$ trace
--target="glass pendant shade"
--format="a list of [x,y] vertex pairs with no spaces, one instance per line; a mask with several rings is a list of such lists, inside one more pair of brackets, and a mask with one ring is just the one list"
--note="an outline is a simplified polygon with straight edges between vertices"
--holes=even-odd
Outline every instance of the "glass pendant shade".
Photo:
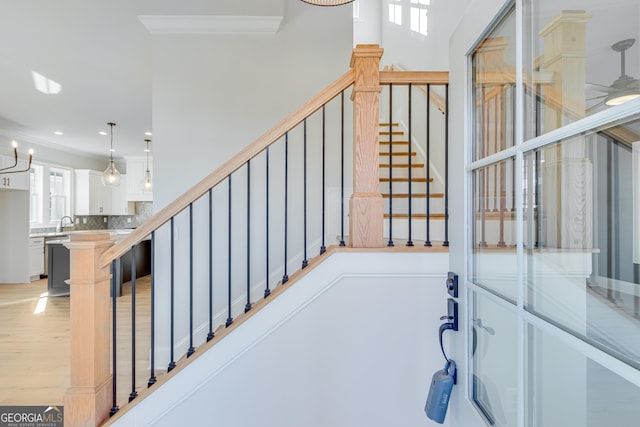
[[152,141],[149,139],[145,139],[146,149],[145,147],[146,159],[146,167],[142,183],[142,191],[147,192],[152,191],[152,180],[151,173],[149,167],[149,152],[150,154],[149,143]]
[[108,166],[103,173],[101,179],[103,185],[108,186],[116,187],[120,185],[121,181],[121,175],[116,168],[113,160],[110,160]]
[[106,123],[111,127],[110,147],[110,155],[109,162],[108,166],[103,173],[101,179],[103,185],[112,187],[116,187],[120,185],[121,179],[121,175],[117,170],[114,163],[113,156],[114,149],[113,148],[113,126],[115,126],[115,123],[110,122]]
[[143,187],[144,191],[150,191],[152,188],[151,172],[147,169],[145,172],[144,176]]

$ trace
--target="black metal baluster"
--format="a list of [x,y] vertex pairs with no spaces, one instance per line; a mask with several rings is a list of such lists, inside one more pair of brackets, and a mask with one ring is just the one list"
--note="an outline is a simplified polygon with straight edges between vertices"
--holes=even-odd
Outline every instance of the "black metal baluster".
[[150,376],[148,382],[148,387],[150,387],[156,383],[155,368],[155,231],[151,231],[151,238],[151,288],[150,292],[151,308],[150,343]]
[[414,244],[412,240],[412,126],[412,86],[410,82],[408,86],[408,157],[408,239],[406,246],[412,247]]
[[449,155],[448,148],[449,150],[449,142],[448,138],[449,130],[448,118],[449,114],[448,108],[449,104],[448,96],[449,90],[449,86],[447,83],[445,86],[445,192],[444,196],[445,200],[445,239],[442,246],[449,246],[448,231],[449,218],[448,203],[449,194],[448,189],[449,167],[448,163]]
[[117,316],[116,309],[116,285],[115,280],[116,264],[116,260],[111,261],[111,287],[112,309],[112,407],[110,410],[110,416],[113,416],[120,409],[117,405],[117,360],[116,356],[117,344],[116,340],[117,336],[116,323]]
[[175,217],[172,217],[170,223],[170,231],[171,235],[170,242],[170,258],[171,256],[170,265],[170,362],[168,366],[167,373],[174,369],[176,365],[174,355],[174,315],[175,311],[174,304],[175,276],[174,256],[175,254],[175,238],[174,227]]
[[[512,206],[511,211],[515,213],[515,203],[516,199],[515,192],[516,177],[515,170],[515,157],[512,161],[513,163],[512,186]],[[512,107],[511,116],[515,118],[515,111],[516,95],[515,86],[512,86],[511,90],[512,94]],[[515,120],[511,120],[511,123],[515,123],[512,127],[512,146],[515,145],[516,137]]]
[[497,244],[498,247],[507,247],[504,239],[505,210],[506,200],[506,183],[505,179],[506,165],[506,161],[501,161],[498,170],[500,177],[499,213],[499,241]]
[[430,84],[427,84],[426,109],[426,179],[426,238],[424,246],[431,247],[432,245],[430,238]]
[[321,236],[322,241],[320,249],[320,254],[326,253],[325,238],[325,188],[326,190],[325,181],[325,105],[323,105],[322,110],[322,192],[322,224],[321,229],[322,238]]
[[[493,99],[493,105],[494,125],[496,128],[494,132],[494,153],[500,152],[501,148],[499,133],[497,128],[502,124],[498,117],[499,117],[499,104],[498,99]],[[493,190],[494,194],[493,201],[493,212],[498,212],[499,196],[498,191],[499,171],[498,164],[494,162],[493,169]]]
[[287,243],[288,237],[288,131],[285,135],[285,189],[284,200],[285,204],[284,209],[284,271],[282,280],[282,284],[285,284],[289,278],[287,272],[287,251],[288,247]]
[[228,317],[224,326],[229,327],[233,323],[232,312],[232,239],[232,189],[231,174],[228,177]]
[[[543,215],[544,209],[542,195],[542,178],[541,171],[542,153],[536,149],[535,189],[536,207],[536,246],[541,248],[545,246],[543,232]],[[512,167],[513,171],[513,175],[515,178],[515,160],[514,158]],[[515,207],[515,200],[514,198],[513,206]]]
[[481,206],[480,214],[481,228],[481,240],[479,244],[480,247],[487,247],[488,245],[486,239],[486,213],[488,210],[487,194],[488,194],[487,188],[485,184],[488,178],[487,167],[478,170],[480,181],[480,190],[478,194],[480,198],[479,202],[479,206]]
[[265,182],[266,194],[266,244],[266,280],[265,278],[266,285],[264,293],[264,298],[267,298],[271,293],[269,285],[270,276],[269,259],[269,194],[269,148],[267,145],[266,150],[266,178]]
[[[534,247],[537,248],[539,247],[540,239],[540,228],[539,224],[540,220],[539,197],[539,167],[540,153],[537,149],[535,152],[534,167],[534,186],[533,190],[534,194],[534,206],[533,210],[534,216],[533,220],[535,221],[535,240]],[[514,176],[516,171],[513,171]]]
[[341,92],[341,238],[338,246],[345,247],[344,232],[345,217],[344,212],[344,191],[345,187],[344,178],[344,91]]
[[209,260],[209,321],[209,330],[207,336],[207,342],[214,338],[213,323],[213,198],[212,189],[209,189]]
[[190,203],[189,206],[189,347],[187,353],[187,358],[193,354],[195,350],[193,343],[193,257],[194,259],[193,250],[193,203]]
[[251,239],[250,238],[251,234],[250,229],[250,182],[251,178],[250,167],[250,159],[247,162],[247,238],[246,242],[247,248],[247,272],[246,270],[247,278],[247,301],[244,309],[245,313],[251,310],[250,280],[250,243]]
[[389,238],[387,246],[391,247],[395,245],[394,244],[392,238],[393,208],[392,210],[393,190],[393,141],[392,116],[392,89],[393,85],[389,83],[389,202]]
[[131,340],[132,344],[131,363],[131,382],[132,386],[128,401],[130,402],[136,398],[138,394],[135,388],[136,380],[135,376],[136,374],[136,267],[135,246],[131,246],[131,317]]
[[307,249],[307,122],[306,117],[303,122],[303,259],[301,268],[303,269],[308,266]]

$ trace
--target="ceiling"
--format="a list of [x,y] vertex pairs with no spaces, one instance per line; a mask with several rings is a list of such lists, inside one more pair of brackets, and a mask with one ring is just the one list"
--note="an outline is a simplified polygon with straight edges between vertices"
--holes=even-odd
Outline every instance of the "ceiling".
[[11,141],[16,139],[22,152],[34,147],[36,160],[39,146],[107,157],[109,153],[109,137],[98,133],[109,132],[108,122],[114,122],[114,145],[116,158],[144,154],[146,132],[152,131],[151,106],[151,36],[138,17],[142,15],[283,15],[284,0],[122,0],[97,1],[75,0],[0,0],[0,146],[0,152],[9,151]]
[[6,150],[13,139],[19,143],[21,151],[33,147],[36,153],[39,146],[66,149],[104,156],[108,156],[109,136],[99,135],[100,131],[109,132],[108,122],[115,122],[114,133],[115,157],[143,155],[145,132],[151,131],[151,36],[139,20],[131,1],[88,2],[83,0],[30,0],[26,1],[0,0],[0,80],[0,150]]
[[[33,147],[36,155],[41,146],[107,157],[110,137],[98,133],[109,131],[108,122],[116,123],[114,130],[114,157],[143,155],[145,132],[152,131],[151,97],[152,37],[138,17],[146,14],[229,15],[282,15],[284,0],[123,0],[98,1],[75,0],[0,0],[0,141],[0,152],[9,150],[11,139],[18,141],[21,152]],[[619,72],[617,54],[609,49],[612,42],[625,38],[640,37],[637,31],[637,14],[620,12],[628,9],[637,10],[637,0],[613,0],[617,8],[598,6],[599,0],[563,0],[562,6],[581,5],[593,14],[589,27],[588,38],[601,33],[600,28],[608,28],[606,36],[588,40],[589,56],[587,70],[587,81],[605,85],[614,80]],[[627,73],[637,78],[639,48],[637,43],[629,52]]]

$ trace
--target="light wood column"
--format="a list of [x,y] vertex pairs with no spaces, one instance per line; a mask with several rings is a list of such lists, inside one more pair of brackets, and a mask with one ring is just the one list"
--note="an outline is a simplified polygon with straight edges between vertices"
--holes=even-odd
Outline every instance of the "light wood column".
[[70,339],[70,386],[64,394],[65,426],[96,426],[108,418],[111,405],[112,395],[110,367],[110,276],[109,267],[98,268],[100,258],[105,251],[113,245],[109,233],[104,232],[72,233],[70,242],[65,245],[70,251]]
[[[546,220],[543,226],[546,230],[545,245],[549,247],[581,249],[591,248],[593,244],[592,227],[593,217],[592,166],[586,155],[586,144],[583,135],[578,135],[556,146],[544,149],[542,203]],[[553,83],[544,86],[545,102],[544,131],[548,132],[585,117],[586,34],[586,25],[592,16],[582,11],[571,10],[561,12],[539,32],[544,41],[544,51],[541,62],[542,70],[553,73]]]
[[384,246],[383,231],[383,200],[379,190],[379,99],[381,87],[379,80],[379,62],[384,50],[377,45],[357,45],[353,52],[350,65],[355,71],[355,82],[351,98],[353,102],[353,127],[354,143],[353,194],[350,201],[350,228],[349,233],[352,247],[362,247],[371,248]]

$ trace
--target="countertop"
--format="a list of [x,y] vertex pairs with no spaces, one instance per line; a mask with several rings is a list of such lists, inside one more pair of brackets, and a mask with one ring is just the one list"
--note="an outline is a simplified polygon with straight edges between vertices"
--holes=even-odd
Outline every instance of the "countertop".
[[117,240],[130,233],[134,230],[132,229],[104,229],[100,230],[76,230],[57,232],[40,232],[30,233],[29,238],[46,237],[45,244],[60,244],[67,243],[71,234],[79,233],[92,232],[106,232],[110,233],[115,240]]

